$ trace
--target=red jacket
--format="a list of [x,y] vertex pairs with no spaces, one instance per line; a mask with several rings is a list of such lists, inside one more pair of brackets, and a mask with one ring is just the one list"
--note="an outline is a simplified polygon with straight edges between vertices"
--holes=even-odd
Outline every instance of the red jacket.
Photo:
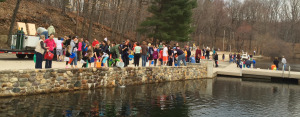
[[93,41],[92,43],[92,47],[95,47],[98,43],[99,45],[99,41],[97,40],[98,41]]
[[[201,58],[201,53],[201,49],[197,49],[195,54],[196,56],[196,58]],[[198,56],[199,54],[200,56]]]

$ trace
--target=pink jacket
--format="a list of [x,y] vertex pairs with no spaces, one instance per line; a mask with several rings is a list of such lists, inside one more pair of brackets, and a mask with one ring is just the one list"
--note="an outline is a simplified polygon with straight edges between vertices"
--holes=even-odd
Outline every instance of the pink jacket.
[[43,42],[47,45],[45,46],[50,48],[48,49],[51,51],[53,51],[56,45],[55,41],[53,40],[55,39],[49,40],[51,39],[47,39]]
[[78,42],[78,51],[82,51],[82,42]]

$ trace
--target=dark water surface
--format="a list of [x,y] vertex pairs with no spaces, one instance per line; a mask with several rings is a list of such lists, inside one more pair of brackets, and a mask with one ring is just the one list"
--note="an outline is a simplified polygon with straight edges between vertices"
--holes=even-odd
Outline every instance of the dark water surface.
[[27,96],[0,99],[0,116],[14,116],[21,117],[25,116],[32,117],[60,117],[67,116],[71,117],[81,116],[85,117],[92,116],[122,117],[125,116],[148,117],[197,117],[201,116],[210,117],[231,117],[250,116],[257,117],[261,116],[266,117],[283,117],[300,116],[300,86],[295,85],[253,82],[241,81],[241,79],[223,78],[194,80],[142,85],[138,86],[128,86],[125,88],[107,88],[95,90],[50,94]]

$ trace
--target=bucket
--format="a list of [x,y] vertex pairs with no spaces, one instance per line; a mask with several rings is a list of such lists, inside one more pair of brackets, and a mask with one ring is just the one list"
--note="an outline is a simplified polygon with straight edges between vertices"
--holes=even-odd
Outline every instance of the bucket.
[[129,60],[131,61],[132,59],[133,61],[134,55],[129,55]]
[[122,68],[124,67],[124,62],[118,62],[116,66]]

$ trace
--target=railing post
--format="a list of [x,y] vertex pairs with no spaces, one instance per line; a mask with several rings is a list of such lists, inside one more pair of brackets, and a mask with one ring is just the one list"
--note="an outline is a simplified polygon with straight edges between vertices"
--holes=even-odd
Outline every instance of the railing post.
[[285,70],[284,65],[283,63],[282,72],[282,76],[284,79],[284,68]]
[[288,77],[290,78],[290,69],[291,69],[289,65],[289,73]]

